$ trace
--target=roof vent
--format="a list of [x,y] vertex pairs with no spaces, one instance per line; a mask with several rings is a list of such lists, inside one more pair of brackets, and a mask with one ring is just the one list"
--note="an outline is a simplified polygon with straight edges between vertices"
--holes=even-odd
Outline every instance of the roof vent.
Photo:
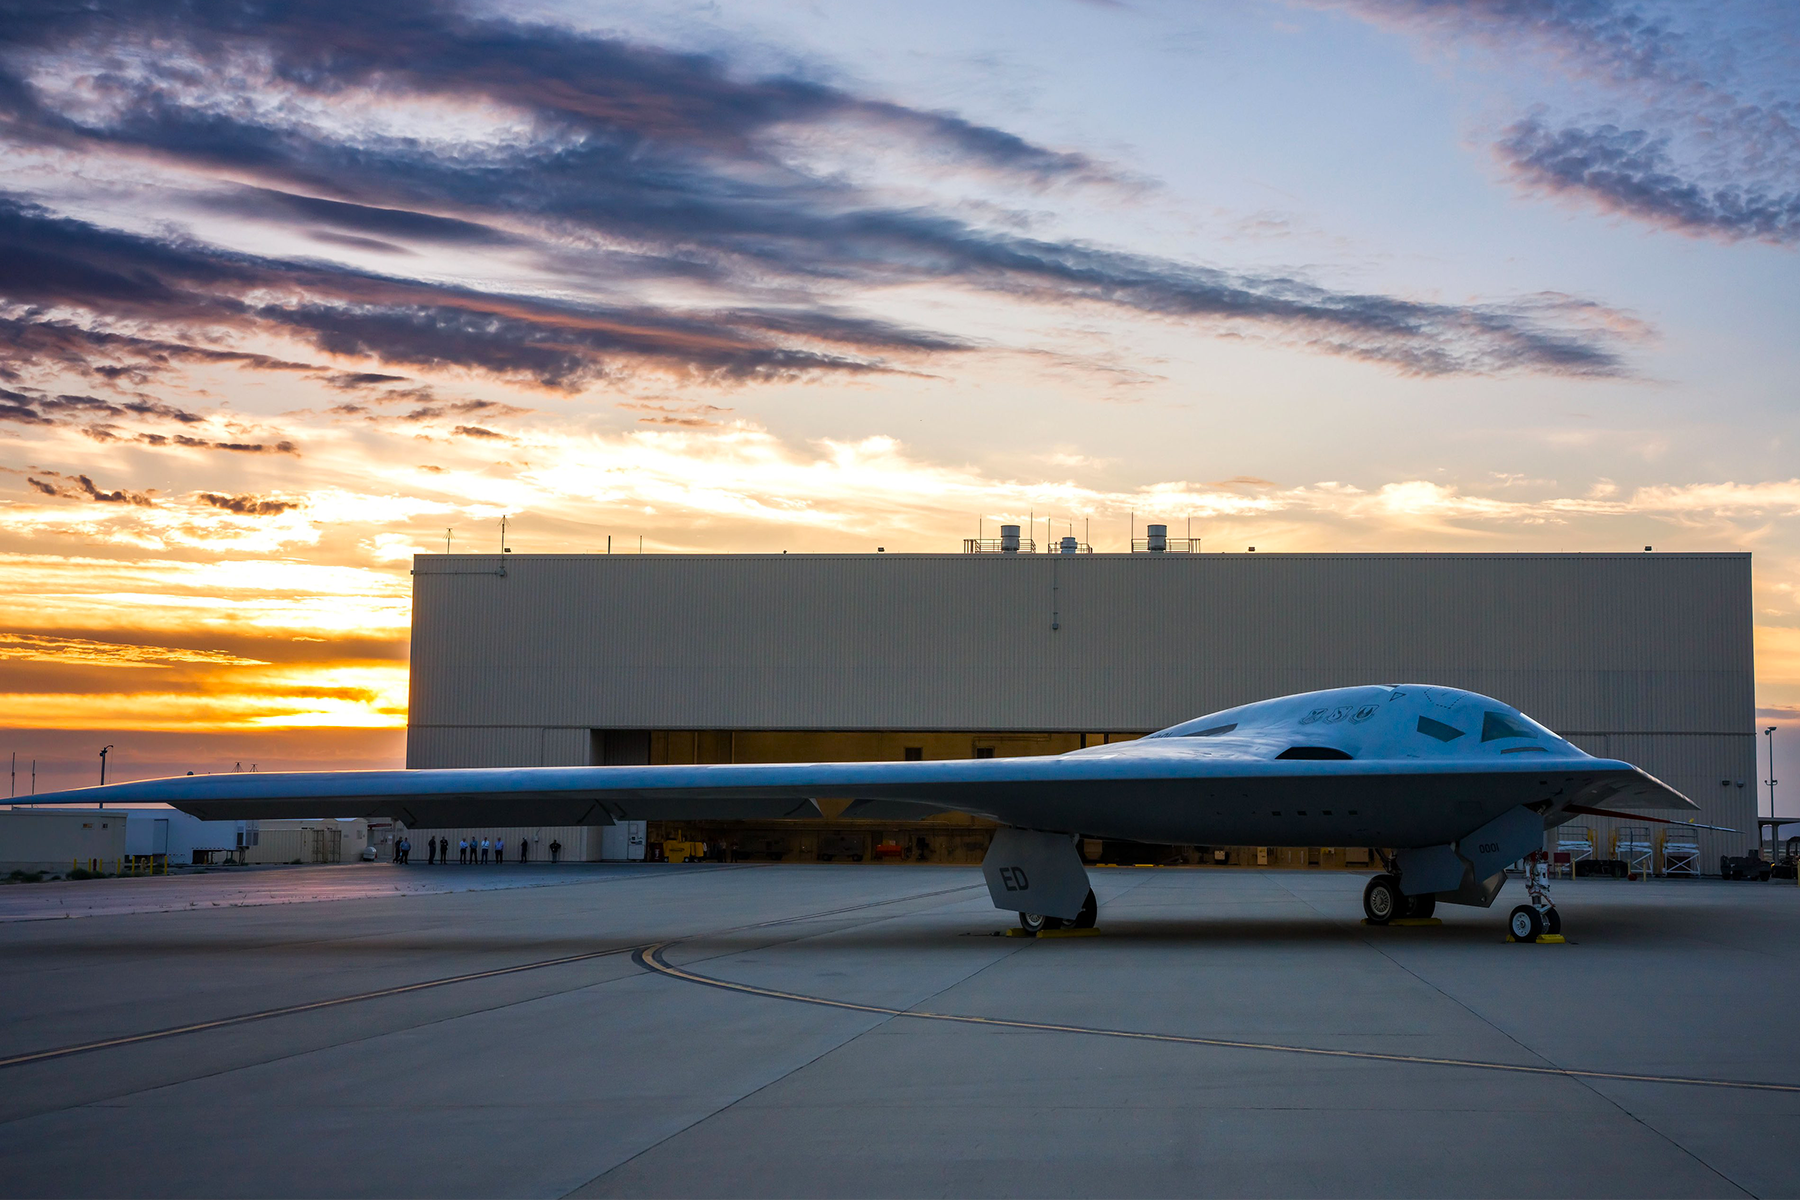
[[1064,536],[1060,541],[1058,545],[1059,552],[1063,554],[1074,554],[1078,552],[1078,542],[1076,538],[1072,536]]
[[1168,548],[1167,526],[1163,524],[1150,524],[1146,526],[1147,540],[1146,551],[1154,553],[1166,552]]
[[1001,525],[1001,552],[1006,553],[1018,553],[1020,549],[1021,535],[1021,527],[1017,525]]

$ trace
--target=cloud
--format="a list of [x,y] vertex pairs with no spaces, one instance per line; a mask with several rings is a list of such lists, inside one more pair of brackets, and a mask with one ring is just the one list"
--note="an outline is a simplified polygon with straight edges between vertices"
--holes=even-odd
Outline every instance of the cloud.
[[116,667],[167,667],[174,664],[197,664],[242,666],[267,665],[263,660],[248,658],[227,652],[100,641],[87,639],[29,634],[0,633],[0,658],[72,665],[94,665]]
[[1681,231],[1738,240],[1750,239],[1789,244],[1800,243],[1800,188],[1777,194],[1759,187],[1724,184],[1710,187],[1683,175],[1668,153],[1669,137],[1611,126],[1550,128],[1536,117],[1514,124],[1495,149],[1525,184],[1589,200],[1603,209]]
[[145,493],[121,489],[106,491],[99,488],[87,474],[68,476],[52,471],[39,472],[48,478],[43,480],[33,477],[27,479],[28,484],[42,494],[53,497],[86,499],[94,502],[123,504],[149,508],[155,502]]
[[70,320],[32,316],[0,316],[0,377],[16,381],[27,371],[49,367],[78,373],[115,386],[127,383],[144,384],[155,375],[177,365],[226,365],[265,371],[317,371],[312,364],[288,361],[264,354],[133,335],[129,333],[86,327]]
[[[1541,97],[1532,112],[1506,129],[1494,149],[1522,186],[1574,199],[1666,229],[1727,239],[1800,245],[1800,43],[1782,6],[1668,7],[1618,0],[1325,0],[1367,18],[1411,30],[1432,42],[1479,46]],[[1543,67],[1548,64],[1573,83],[1599,90],[1606,116],[1549,113]]]
[[277,515],[303,507],[301,503],[278,500],[250,495],[225,495],[209,492],[200,492],[195,495],[201,501],[216,508],[240,515],[257,516]]
[[[793,73],[748,77],[717,57],[676,53],[557,26],[479,17],[421,0],[376,6],[328,4],[249,13],[225,6],[154,7],[101,1],[97,6],[32,8],[10,19],[5,135],[17,146],[100,160],[119,155],[233,183],[185,195],[197,211],[377,248],[505,256],[504,277],[542,272],[543,288],[461,285],[318,260],[232,253],[180,234],[129,234],[12,202],[0,214],[0,289],[16,303],[83,312],[88,327],[149,320],[239,335],[278,333],[328,355],[423,371],[471,370],[566,391],[617,384],[644,370],[724,385],[908,370],[911,359],[985,349],[953,334],[913,328],[847,309],[845,299],[925,283],[1054,306],[1078,305],[1270,339],[1420,374],[1622,374],[1624,337],[1598,306],[1573,300],[1452,304],[1337,290],[1294,276],[1236,272],[975,224],[965,210],[898,200],[817,158],[836,141],[923,157],[969,177],[1035,189],[1137,186],[1082,153],[1052,148],[950,114],[912,109]],[[98,91],[71,81],[103,75]]]
[[824,343],[857,343],[872,353],[948,350],[962,344],[940,336],[907,332],[893,325],[824,314],[811,323],[800,313],[743,309],[696,315],[550,301],[393,277],[320,264],[262,258],[182,241],[131,234],[53,215],[40,207],[0,196],[0,297],[45,309],[83,308],[97,319],[159,320],[302,338],[329,354],[425,368],[467,367],[565,390],[642,365],[732,379],[792,377],[817,372],[860,373],[884,369],[874,358],[797,345],[812,329]]
[[506,435],[480,426],[456,425],[453,431],[456,435],[465,437],[483,439],[505,439]]
[[292,441],[283,440],[272,443],[227,441],[215,441],[183,435],[140,434],[135,440],[144,444],[159,447],[171,445],[184,448],[217,450],[250,454],[281,454],[298,456],[299,450]]

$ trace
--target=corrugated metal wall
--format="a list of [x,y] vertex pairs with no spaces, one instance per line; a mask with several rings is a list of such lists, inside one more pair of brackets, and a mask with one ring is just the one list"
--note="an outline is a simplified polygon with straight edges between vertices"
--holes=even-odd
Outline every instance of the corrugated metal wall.
[[514,555],[416,558],[409,763],[415,766],[586,761],[585,729],[639,729],[1147,731],[1238,703],[1317,688],[1380,682],[1432,682],[1468,688],[1509,701],[1589,748],[1634,760],[1704,802],[1717,822],[1747,829],[1724,849],[1753,845],[1753,777],[1754,690],[1748,554],[1508,555]]

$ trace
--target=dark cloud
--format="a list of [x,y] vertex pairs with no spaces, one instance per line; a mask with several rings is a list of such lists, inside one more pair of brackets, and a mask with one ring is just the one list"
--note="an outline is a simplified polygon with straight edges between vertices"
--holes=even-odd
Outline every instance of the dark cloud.
[[[1034,186],[1119,182],[1096,162],[954,116],[903,107],[793,74],[744,78],[716,57],[675,53],[554,26],[472,17],[459,8],[416,0],[362,6],[197,0],[170,7],[97,1],[80,7],[25,5],[1,16],[12,77],[0,81],[0,118],[9,137],[91,154],[131,152],[257,181],[203,198],[208,209],[388,246],[450,245],[533,254],[562,280],[589,282],[605,304],[502,294],[318,263],[251,257],[176,239],[123,234],[13,203],[0,212],[0,293],[19,304],[85,310],[99,322],[157,320],[190,328],[284,334],[334,354],[426,371],[468,369],[570,391],[651,369],[722,383],[898,370],[895,359],[970,349],[966,340],[842,311],[837,295],[934,281],[1052,305],[1084,304],[1215,326],[1222,324],[1419,374],[1526,371],[1599,376],[1623,371],[1611,326],[1582,304],[1446,305],[1328,289],[1300,279],[1224,271],[987,228],[931,208],[906,207],[795,160],[792,133],[887,145]],[[296,123],[280,99],[291,94],[310,104],[355,96],[523,113],[516,136],[461,143]],[[143,68],[105,73],[106,105],[67,105],[29,80],[27,68],[69,55],[120,55]],[[711,309],[616,303],[621,288],[646,281],[676,281],[728,299]],[[215,101],[245,87],[269,93],[263,106]]]
[[104,503],[117,503],[143,507],[153,506],[154,502],[148,494],[123,489],[108,491],[99,488],[87,474],[70,476],[51,471],[42,472],[50,481],[31,477],[26,481],[35,489],[45,495],[62,498],[77,498]]
[[[866,356],[805,348],[791,335],[805,323],[800,315],[750,310],[688,316],[647,309],[571,305],[414,281],[309,263],[268,259],[100,228],[0,196],[0,295],[41,308],[81,307],[103,317],[154,318],[304,338],[326,352],[424,368],[472,368],[566,390],[646,365],[722,379],[795,377],[817,372],[861,373],[885,368]],[[877,351],[947,349],[961,344],[943,337],[827,315],[819,322],[826,342],[845,342],[856,332]],[[289,304],[260,299],[272,293],[297,297]]]
[[239,515],[262,516],[278,515],[302,507],[300,503],[283,501],[252,495],[226,495],[209,492],[198,492],[196,497],[205,504]]
[[1535,118],[1514,125],[1497,147],[1504,160],[1529,184],[1587,199],[1605,209],[1691,233],[1719,236],[1731,240],[1753,239],[1786,244],[1800,243],[1800,188],[1776,195],[1762,189],[1726,185],[1710,187],[1684,176],[1667,151],[1668,139],[1640,130],[1624,130],[1614,126],[1550,128]]
[[465,400],[424,405],[407,412],[398,419],[410,422],[438,420],[448,416],[466,417],[478,414],[488,418],[529,414],[532,410],[500,402],[483,400]]
[[1516,52],[1522,42],[1533,38],[1562,58],[1573,70],[1619,82],[1654,80],[1680,83],[1693,77],[1691,42],[1664,17],[1640,3],[1609,0],[1321,0],[1327,6],[1349,8],[1371,18],[1405,24],[1448,38],[1480,38],[1505,51]]
[[456,435],[481,439],[505,439],[506,435],[480,426],[456,425],[453,431]]
[[254,454],[285,454],[298,456],[299,450],[293,442],[285,440],[272,443],[260,443],[214,441],[183,435],[140,434],[133,440],[155,447],[175,446],[185,448],[223,451]]
[[[151,377],[175,365],[221,365],[272,371],[317,371],[315,365],[284,360],[266,355],[91,328],[67,320],[23,317],[0,317],[0,376],[16,378],[28,370],[46,366],[82,374],[103,383],[117,386],[147,383]],[[0,196],[0,222],[4,222],[4,198]]]
[[342,232],[333,236],[352,235],[352,242],[393,249],[403,249],[384,239],[400,239],[431,244],[485,246],[515,244],[520,238],[476,222],[404,209],[378,207],[294,194],[276,189],[251,187],[206,197],[201,203],[214,210],[266,219],[294,219],[329,226]]
[[[1587,201],[1603,209],[1669,229],[1733,240],[1759,240],[1790,245],[1800,242],[1800,40],[1780,5],[1760,11],[1654,6],[1629,0],[1326,0],[1377,20],[1396,23],[1444,40],[1478,43],[1536,76],[1546,55],[1568,75],[1605,86],[1631,118],[1551,118],[1542,108],[1508,128],[1495,149],[1525,186]],[[1771,29],[1755,27],[1764,18],[1775,22]]]
[[328,385],[341,390],[350,390],[378,386],[394,382],[406,382],[408,377],[404,376],[370,372],[346,373],[327,374],[323,379]]
[[372,251],[385,254],[410,255],[414,252],[400,245],[365,237],[327,232],[316,232],[309,235],[314,241],[343,248]]
[[78,425],[106,418],[138,417],[167,420],[190,425],[204,423],[207,417],[151,398],[131,398],[111,400],[84,394],[27,394],[0,388],[0,419],[27,424],[59,424]]

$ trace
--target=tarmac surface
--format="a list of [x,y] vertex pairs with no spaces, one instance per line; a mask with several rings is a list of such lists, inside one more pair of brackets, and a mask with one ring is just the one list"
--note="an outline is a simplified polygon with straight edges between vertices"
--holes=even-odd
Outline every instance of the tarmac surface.
[[483,868],[358,865],[0,887],[0,1195],[359,1196],[766,1195],[1773,1196],[1799,1193],[1800,1068],[1782,1048],[1800,972],[1800,887],[1776,883],[1578,881],[1556,885],[1567,945],[1507,945],[1502,921],[1523,891],[1511,882],[1493,910],[1440,909],[1441,926],[1373,929],[1359,923],[1362,875],[1313,871],[1098,869],[1099,937],[1009,938],[973,867],[580,865]]

